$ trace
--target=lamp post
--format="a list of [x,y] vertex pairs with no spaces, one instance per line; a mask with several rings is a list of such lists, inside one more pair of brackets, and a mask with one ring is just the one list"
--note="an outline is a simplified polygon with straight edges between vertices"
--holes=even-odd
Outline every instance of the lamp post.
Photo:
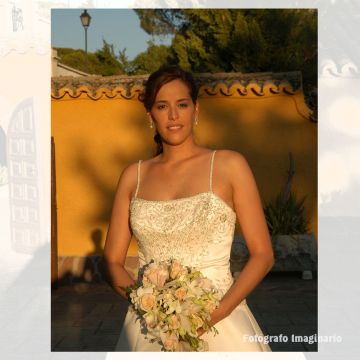
[[80,15],[80,19],[83,27],[84,27],[85,33],[85,52],[87,55],[87,30],[90,24],[91,18],[92,17],[88,14],[86,8],[83,13]]

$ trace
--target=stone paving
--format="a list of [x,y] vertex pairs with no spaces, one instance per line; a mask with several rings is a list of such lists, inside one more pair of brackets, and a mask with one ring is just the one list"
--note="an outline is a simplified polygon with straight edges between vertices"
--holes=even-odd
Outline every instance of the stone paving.
[[[72,285],[62,286],[52,292],[52,329],[51,333],[52,351],[114,351],[115,346],[126,314],[127,302],[118,295],[105,283],[91,284],[79,283]],[[299,336],[309,336],[317,333],[317,279],[309,280],[302,280],[300,272],[294,273],[270,273],[246,300],[265,335],[276,336],[288,336],[288,342],[275,342],[276,338],[269,344],[273,351],[317,351],[317,343],[292,341],[292,335]]]

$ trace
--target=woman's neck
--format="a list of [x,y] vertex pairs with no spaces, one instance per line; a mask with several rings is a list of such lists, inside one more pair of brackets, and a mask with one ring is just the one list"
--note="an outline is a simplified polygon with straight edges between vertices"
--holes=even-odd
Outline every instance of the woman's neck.
[[195,155],[201,148],[199,145],[198,146],[190,136],[188,139],[181,144],[177,145],[172,145],[163,143],[163,153],[158,157],[162,162],[173,163],[189,158]]

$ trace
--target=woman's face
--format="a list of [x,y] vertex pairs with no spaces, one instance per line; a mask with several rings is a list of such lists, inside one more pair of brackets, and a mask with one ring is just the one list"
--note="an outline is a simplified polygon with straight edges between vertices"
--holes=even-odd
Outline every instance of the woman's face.
[[157,93],[153,106],[150,112],[156,127],[163,141],[171,145],[177,145],[183,143],[192,133],[192,128],[198,105],[193,103],[188,86],[182,81],[177,79],[163,85]]

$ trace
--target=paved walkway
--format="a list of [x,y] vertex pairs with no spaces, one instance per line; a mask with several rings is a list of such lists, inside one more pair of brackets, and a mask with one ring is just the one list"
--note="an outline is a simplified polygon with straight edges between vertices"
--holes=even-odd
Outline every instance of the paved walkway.
[[[105,283],[95,284],[79,284],[71,286],[62,286],[52,292],[52,351],[113,351],[119,336],[126,312],[127,302],[118,295]],[[299,273],[270,273],[251,295],[247,298],[247,302],[264,333],[269,335],[276,336],[284,335],[288,336],[288,342],[269,342],[273,351],[317,351],[317,343],[309,344],[309,342],[292,342],[292,335],[299,336],[309,336],[317,333],[317,280],[302,280]]]

